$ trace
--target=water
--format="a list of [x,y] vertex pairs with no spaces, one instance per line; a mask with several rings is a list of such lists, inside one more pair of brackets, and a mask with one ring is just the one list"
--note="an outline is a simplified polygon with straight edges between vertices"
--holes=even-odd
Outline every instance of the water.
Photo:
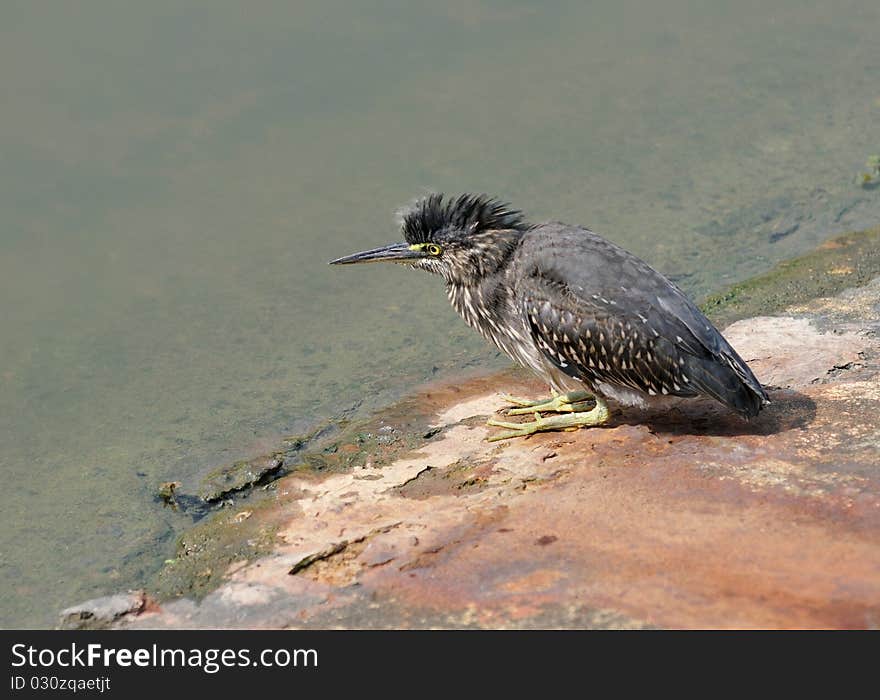
[[880,212],[880,195],[858,189],[853,180],[868,155],[880,151],[880,54],[875,50],[880,4],[866,0],[807,7],[800,1],[619,3],[413,2],[187,3],[42,3],[5,1],[0,8],[0,213],[0,594],[0,626],[50,626],[59,607],[142,583],[174,550],[174,537],[187,520],[151,500],[159,481],[186,480],[212,464],[251,452],[281,435],[346,410],[363,398],[362,411],[435,374],[446,374],[468,362],[503,364],[450,310],[436,278],[396,268],[329,269],[327,259],[396,239],[391,210],[428,189],[502,194],[536,220],[555,218],[587,224],[646,258],[698,295],[767,268],[832,233],[873,223]]

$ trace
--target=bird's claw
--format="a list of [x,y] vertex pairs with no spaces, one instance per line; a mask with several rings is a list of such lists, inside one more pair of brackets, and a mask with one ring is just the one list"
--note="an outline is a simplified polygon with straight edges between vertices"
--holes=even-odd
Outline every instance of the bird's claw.
[[500,394],[500,398],[506,402],[517,406],[524,407],[534,406],[546,402],[546,399],[538,400],[527,399],[520,397],[518,397],[505,393]]
[[539,413],[534,412],[535,422],[515,423],[507,422],[491,419],[487,421],[487,425],[495,427],[507,428],[509,432],[499,433],[489,437],[488,441],[493,442],[518,437],[525,437],[540,431],[544,420]]
[[488,441],[492,442],[519,437],[526,437],[535,433],[545,431],[560,430],[564,431],[575,430],[582,426],[596,426],[605,423],[610,417],[609,409],[601,398],[596,397],[594,407],[588,411],[581,412],[577,411],[560,415],[543,417],[539,412],[533,410],[534,421],[519,423],[508,422],[491,419],[487,421],[487,425],[507,429],[507,431],[487,437]]
[[592,407],[586,401],[594,397],[587,391],[575,391],[564,394],[554,394],[550,399],[531,400],[519,398],[504,394],[501,398],[520,407],[507,410],[507,415],[525,415],[536,412],[571,413],[587,411]]

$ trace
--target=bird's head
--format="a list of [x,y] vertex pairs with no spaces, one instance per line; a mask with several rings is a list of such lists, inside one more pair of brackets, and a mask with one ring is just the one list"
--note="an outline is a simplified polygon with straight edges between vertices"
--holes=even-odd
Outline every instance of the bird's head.
[[530,227],[520,213],[499,200],[483,195],[464,194],[457,197],[446,198],[441,194],[432,194],[416,201],[400,213],[401,228],[405,241],[384,246],[333,260],[330,264],[351,264],[373,262],[391,262],[402,263],[443,276],[447,282],[470,282],[495,271],[506,260],[522,233]]

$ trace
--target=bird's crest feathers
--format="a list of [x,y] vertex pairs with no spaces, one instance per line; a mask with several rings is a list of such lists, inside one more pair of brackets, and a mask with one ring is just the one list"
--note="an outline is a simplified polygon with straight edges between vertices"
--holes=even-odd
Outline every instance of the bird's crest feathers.
[[402,230],[407,243],[416,244],[434,240],[439,232],[451,229],[473,233],[489,230],[506,229],[526,230],[531,227],[525,220],[521,212],[510,207],[506,202],[484,195],[463,194],[457,197],[445,198],[443,194],[435,193],[419,199],[409,206],[399,212]]

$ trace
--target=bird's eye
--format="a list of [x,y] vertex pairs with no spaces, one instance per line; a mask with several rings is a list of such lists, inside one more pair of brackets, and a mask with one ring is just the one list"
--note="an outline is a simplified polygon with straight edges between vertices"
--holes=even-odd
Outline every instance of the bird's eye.
[[441,254],[442,250],[440,246],[436,244],[430,244],[425,248],[429,254],[433,256],[438,256]]

